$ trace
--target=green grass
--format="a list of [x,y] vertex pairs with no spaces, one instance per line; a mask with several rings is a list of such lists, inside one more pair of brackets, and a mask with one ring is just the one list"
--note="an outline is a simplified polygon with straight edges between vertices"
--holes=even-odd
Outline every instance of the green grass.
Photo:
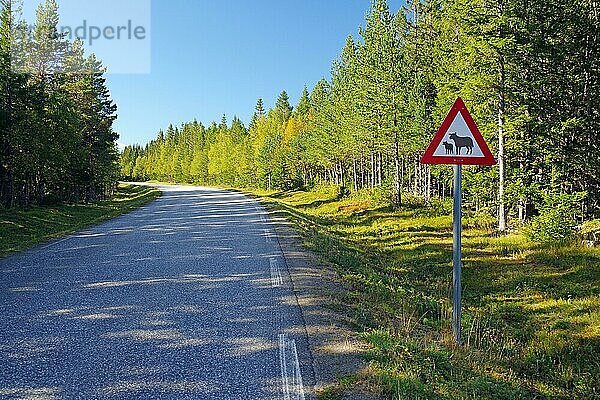
[[24,250],[41,243],[73,233],[83,228],[123,214],[135,209],[142,205],[155,199],[160,195],[159,191],[153,188],[123,184],[119,184],[117,191],[111,199],[90,204],[64,205],[45,207],[36,207],[17,209],[0,209],[0,257]]
[[520,235],[498,236],[475,218],[466,217],[463,238],[463,307],[463,325],[464,347],[454,347],[451,330],[451,295],[452,221],[440,205],[407,207],[396,210],[373,204],[367,196],[338,200],[333,195],[303,192],[263,193],[258,194],[304,231],[305,245],[336,266],[349,291],[343,300],[356,328],[371,346],[369,370],[361,385],[367,384],[374,392],[391,399],[600,399],[600,249],[569,246],[553,248],[534,245]]

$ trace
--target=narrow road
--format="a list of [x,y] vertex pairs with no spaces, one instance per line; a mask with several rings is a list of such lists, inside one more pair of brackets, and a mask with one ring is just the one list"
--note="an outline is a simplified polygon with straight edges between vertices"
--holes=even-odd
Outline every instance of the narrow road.
[[241,194],[212,189],[166,186],[160,199],[130,214],[0,261],[0,399],[67,399],[302,399],[311,397],[302,389],[313,384],[311,357],[307,349],[306,331],[277,238],[263,208],[256,202]]

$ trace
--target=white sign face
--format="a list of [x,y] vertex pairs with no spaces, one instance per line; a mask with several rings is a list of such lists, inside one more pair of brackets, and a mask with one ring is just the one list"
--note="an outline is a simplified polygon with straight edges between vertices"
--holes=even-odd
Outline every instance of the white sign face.
[[484,158],[485,156],[473,134],[468,127],[462,114],[462,112],[458,112],[454,120],[450,126],[443,139],[433,154],[434,157],[453,157],[451,156],[467,158]]
[[459,97],[450,111],[428,147],[422,157],[421,162],[425,164],[458,165],[484,165],[491,166],[497,163],[474,121],[461,98]]

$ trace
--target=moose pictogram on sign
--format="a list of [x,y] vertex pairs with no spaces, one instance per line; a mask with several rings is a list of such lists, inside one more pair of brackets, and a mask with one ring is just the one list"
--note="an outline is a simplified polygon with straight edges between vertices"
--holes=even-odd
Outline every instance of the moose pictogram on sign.
[[495,165],[496,161],[474,121],[461,98],[458,98],[425,153],[422,159],[422,163],[427,164],[479,165]]

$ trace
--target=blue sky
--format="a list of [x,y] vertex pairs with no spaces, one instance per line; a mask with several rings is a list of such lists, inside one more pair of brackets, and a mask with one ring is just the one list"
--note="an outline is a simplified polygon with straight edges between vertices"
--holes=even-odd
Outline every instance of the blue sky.
[[[328,78],[332,61],[339,55],[348,33],[356,36],[370,6],[370,0],[305,0],[297,1],[275,0],[151,0],[151,74],[108,74],[108,83],[113,98],[119,108],[115,129],[121,135],[120,144],[144,144],[155,137],[159,129],[164,128],[170,123],[178,124],[196,119],[205,123],[220,119],[225,113],[230,121],[234,114],[247,123],[251,117],[257,98],[263,98],[267,108],[272,107],[282,89],[287,91],[294,106],[305,84],[310,90],[321,77]],[[390,0],[391,8],[398,9],[402,0]]]
[[119,107],[119,117],[115,128],[121,134],[120,144],[145,143],[154,138],[158,130],[172,122],[178,124],[195,118],[206,123],[220,119],[222,114],[237,115],[247,123],[252,114],[257,98],[262,97],[267,107],[271,107],[282,90],[287,90],[294,105],[305,84],[310,88],[322,77],[328,77],[332,61],[339,53],[348,34],[357,32],[370,6],[369,0],[312,0],[292,1],[270,0],[158,0],[152,2],[152,72],[148,75],[109,75],[109,85],[113,97]]

